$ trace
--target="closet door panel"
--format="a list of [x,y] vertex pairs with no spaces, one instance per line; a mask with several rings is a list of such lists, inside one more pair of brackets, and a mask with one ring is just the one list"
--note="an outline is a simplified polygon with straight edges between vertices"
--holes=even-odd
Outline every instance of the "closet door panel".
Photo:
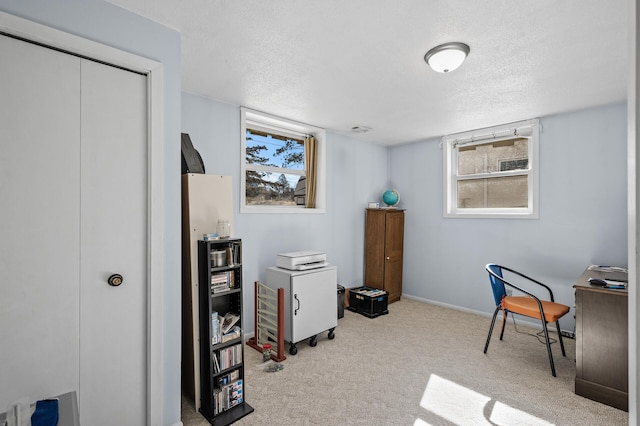
[[[80,360],[80,411],[82,424],[107,424],[136,425],[146,424],[146,395],[147,258],[147,83],[145,76],[84,60],[82,65],[82,142],[81,209],[82,213],[81,246],[80,315],[81,319]],[[107,285],[107,278],[113,273],[122,274],[123,282],[118,286]]]
[[5,411],[8,403],[22,397],[35,400],[77,389],[79,380],[78,364],[79,360],[79,254],[80,90],[79,83],[80,59],[5,36],[0,36],[0,227],[0,347],[0,411]]

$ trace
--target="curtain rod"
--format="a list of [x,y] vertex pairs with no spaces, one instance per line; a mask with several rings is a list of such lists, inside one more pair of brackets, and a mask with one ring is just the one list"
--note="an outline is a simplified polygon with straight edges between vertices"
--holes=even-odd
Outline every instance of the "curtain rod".
[[313,136],[313,135],[287,128],[278,126],[273,124],[250,120],[248,119],[246,122],[246,128],[255,128],[258,130],[265,132],[274,131],[286,136],[289,135],[294,139],[301,138],[299,137],[305,138]]
[[506,129],[501,131],[477,135],[473,135],[470,137],[457,139],[453,139],[453,147],[456,147],[460,145],[464,145],[472,143],[485,141],[499,139],[505,139],[511,137],[524,137],[532,135],[533,130],[532,125],[522,126],[522,127]]

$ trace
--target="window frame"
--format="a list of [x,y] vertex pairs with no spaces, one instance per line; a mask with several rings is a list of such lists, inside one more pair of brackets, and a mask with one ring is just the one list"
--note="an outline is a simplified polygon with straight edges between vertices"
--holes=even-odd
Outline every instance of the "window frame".
[[[241,142],[240,159],[241,163],[240,184],[240,213],[286,213],[303,214],[326,213],[326,133],[325,129],[286,119],[246,108],[241,106],[240,110],[241,116]],[[281,135],[294,137],[298,139],[305,135],[313,135],[317,142],[317,171],[316,194],[316,208],[308,208],[304,206],[252,205],[246,205],[246,174],[248,170],[259,170],[280,173],[290,170],[283,168],[276,168],[260,165],[256,167],[248,166],[246,162],[246,135],[247,127],[265,131],[271,131]],[[307,167],[305,163],[304,172],[305,177]]]
[[[492,127],[448,135],[442,138],[444,169],[444,218],[506,218],[539,219],[539,119],[532,119]],[[517,138],[528,138],[528,169],[522,169],[462,175],[458,174],[458,148],[513,139]],[[458,182],[463,180],[500,178],[510,176],[527,176],[527,193],[528,207],[500,208],[464,208],[458,207]]]

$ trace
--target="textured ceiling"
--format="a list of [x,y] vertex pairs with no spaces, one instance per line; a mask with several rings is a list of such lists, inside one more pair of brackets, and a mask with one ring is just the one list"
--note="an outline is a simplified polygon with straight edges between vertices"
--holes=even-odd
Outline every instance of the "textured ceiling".
[[[626,100],[628,66],[627,2],[590,0],[527,0],[517,1],[461,0],[325,0],[321,1],[265,0],[109,0],[115,4],[181,32],[182,91],[192,93],[322,127],[379,144],[391,145]],[[433,72],[423,61],[424,54],[435,45],[452,41],[465,42],[472,50],[462,67],[446,75]],[[372,130],[361,135],[349,131],[354,126],[369,126]]]

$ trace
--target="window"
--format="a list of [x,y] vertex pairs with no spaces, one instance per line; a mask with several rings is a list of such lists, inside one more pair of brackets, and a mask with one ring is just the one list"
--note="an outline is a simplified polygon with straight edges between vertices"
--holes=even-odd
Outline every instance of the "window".
[[284,212],[295,213],[317,213],[325,211],[325,130],[246,109],[241,107],[241,137],[242,141],[241,160],[241,180],[240,209],[241,213],[280,213]]
[[538,218],[538,119],[495,127],[451,135],[443,137],[445,169],[445,217],[501,217]]

